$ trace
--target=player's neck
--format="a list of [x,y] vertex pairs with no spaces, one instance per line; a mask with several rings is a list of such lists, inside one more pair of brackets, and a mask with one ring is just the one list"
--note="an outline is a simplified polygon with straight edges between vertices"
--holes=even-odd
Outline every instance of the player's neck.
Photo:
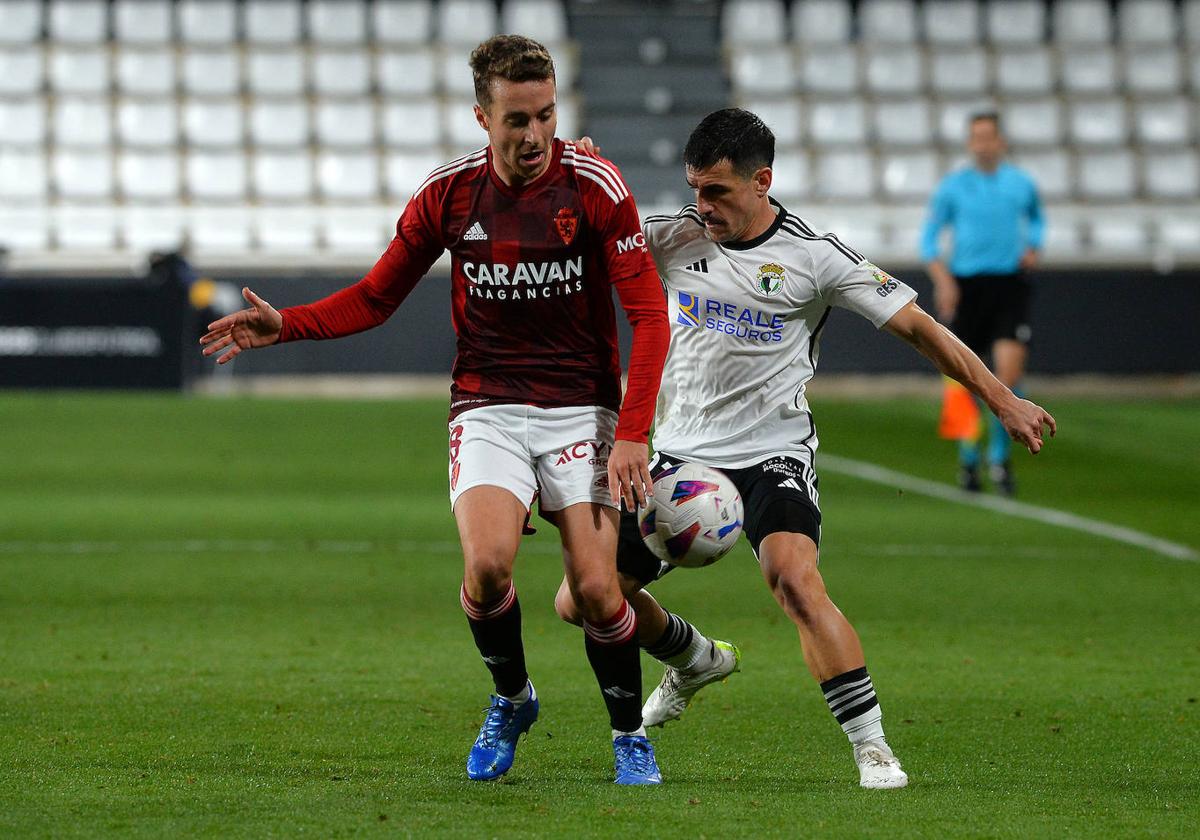
[[764,197],[754,215],[751,222],[737,241],[744,242],[753,240],[765,233],[775,222],[779,211],[777,207]]
[[1003,163],[1003,158],[999,158],[992,162],[987,163],[977,160],[975,162],[975,168],[979,171],[989,175],[995,174]]

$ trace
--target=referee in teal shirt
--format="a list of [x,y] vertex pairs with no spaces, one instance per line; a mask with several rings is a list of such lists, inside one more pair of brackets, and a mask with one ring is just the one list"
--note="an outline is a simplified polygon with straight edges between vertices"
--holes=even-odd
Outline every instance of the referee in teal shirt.
[[[1016,392],[1024,371],[1030,332],[1028,316],[1031,288],[1026,272],[1035,267],[1044,232],[1042,209],[1035,184],[1026,173],[1003,160],[1007,149],[998,114],[989,111],[971,116],[967,146],[974,163],[945,176],[933,196],[921,239],[921,256],[933,281],[935,305],[939,318],[981,358],[991,357],[994,374]],[[1016,489],[1010,461],[1010,439],[991,412],[983,412],[988,418],[988,460],[990,476],[997,490],[1011,496]],[[960,445],[960,486],[971,491],[981,490],[979,443],[964,440]],[[939,253],[939,236],[946,225],[952,229],[952,251],[948,266]]]

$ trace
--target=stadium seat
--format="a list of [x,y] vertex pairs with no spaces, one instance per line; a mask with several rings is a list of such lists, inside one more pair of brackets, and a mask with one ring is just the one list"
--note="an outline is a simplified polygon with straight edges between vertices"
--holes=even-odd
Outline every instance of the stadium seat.
[[1124,73],[1126,90],[1132,94],[1173,94],[1181,89],[1183,82],[1183,69],[1180,55],[1173,45],[1163,45],[1144,47],[1127,51],[1124,55]]
[[793,39],[800,44],[809,45],[821,44],[826,45],[849,43],[851,37],[853,18],[848,0],[793,0],[791,8],[791,24]]
[[117,215],[110,205],[89,203],[85,204],[66,205],[56,208],[52,216],[55,239],[60,250],[70,250],[106,251],[115,247],[118,222]]
[[381,125],[384,144],[390,147],[403,147],[426,148],[438,145],[441,140],[441,102],[430,97],[412,100],[388,100],[381,107]]
[[859,4],[858,11],[859,32],[862,38],[871,42],[914,42],[918,39],[916,10],[913,0],[875,0],[869,3]]
[[312,87],[315,93],[326,95],[362,95],[368,93],[371,87],[371,71],[370,56],[366,51],[341,49],[335,50],[313,50],[310,56],[309,63]]
[[160,0],[114,0],[112,7],[112,27],[114,39],[124,43],[155,44],[165,44],[172,40],[174,32],[172,10],[172,3],[165,3]]
[[436,151],[414,151],[405,152],[388,152],[385,161],[385,172],[386,188],[389,195],[395,198],[407,198],[428,176],[433,170],[447,161],[447,157]]
[[179,158],[176,150],[172,148],[150,151],[123,151],[117,158],[117,180],[121,194],[129,201],[178,201],[181,184]]
[[809,135],[814,144],[827,146],[858,145],[867,142],[867,127],[864,103],[858,99],[812,101],[808,106]]
[[1056,98],[1047,97],[1033,100],[1018,100],[1009,102],[1003,110],[1002,116],[1005,134],[1011,143],[1017,146],[1052,146],[1061,143],[1063,134],[1061,102]]
[[731,67],[734,92],[755,93],[784,93],[792,90],[796,73],[793,53],[785,48],[763,50],[749,46],[735,49],[731,57]]
[[1183,200],[1196,199],[1200,194],[1200,165],[1197,161],[1197,155],[1195,149],[1182,149],[1177,151],[1148,153],[1142,157],[1142,179],[1147,196],[1154,199]]
[[39,147],[45,142],[47,135],[46,107],[44,100],[39,96],[19,99],[0,99],[0,147]]
[[558,115],[557,128],[557,136],[564,138],[577,138],[582,132],[579,101],[573,94],[559,94],[557,101],[557,111]]
[[437,55],[438,73],[441,88],[447,95],[466,96],[474,97],[474,86],[473,75],[469,65],[469,56],[472,48],[462,45],[451,45],[440,50]]
[[[49,249],[51,227],[49,218],[50,210],[43,206],[0,206],[0,248],[16,252],[25,251],[44,251]],[[0,178],[3,177],[4,157],[0,153]],[[0,198],[5,194],[0,188]]]
[[573,89],[578,75],[578,61],[577,52],[573,45],[564,43],[550,49],[555,68],[557,91],[562,92]]
[[936,187],[941,172],[937,155],[929,151],[913,151],[911,152],[894,152],[883,155],[879,160],[880,182],[885,196],[895,199],[925,200]]
[[812,190],[812,179],[809,156],[801,150],[787,150],[777,154],[773,167],[771,194],[786,205],[790,202],[800,201],[808,197]]
[[1200,44],[1200,0],[1184,0],[1183,11],[1183,30],[1185,41],[1193,47]]
[[319,190],[326,199],[359,201],[376,199],[379,192],[379,180],[378,161],[374,152],[361,152],[349,153],[321,151],[317,159],[317,177]]
[[786,12],[783,0],[728,0],[723,4],[721,16],[721,38],[726,45],[747,45],[771,43],[778,43],[786,38]]
[[1091,93],[1110,93],[1116,91],[1118,86],[1117,65],[1115,53],[1112,49],[1104,45],[1096,45],[1091,47],[1064,51],[1061,58],[1061,79],[1063,88],[1068,94]]
[[929,104],[925,99],[908,99],[882,100],[874,106],[873,121],[874,134],[878,143],[889,146],[926,146],[933,142],[932,124]]
[[179,39],[186,44],[198,44],[220,46],[231,44],[237,40],[237,8],[234,0],[178,0],[176,11]]
[[255,195],[262,200],[310,200],[313,189],[313,162],[308,150],[260,151],[252,157],[251,180]]
[[375,54],[375,80],[380,91],[385,94],[418,95],[432,95],[437,88],[437,66],[434,52],[426,47],[406,49],[402,51],[382,50]]
[[156,251],[161,252],[177,251],[184,245],[184,216],[178,208],[151,205],[147,206],[127,206],[119,216],[120,235],[127,249],[136,253]]
[[865,149],[850,149],[825,152],[816,165],[815,192],[818,197],[833,200],[862,200],[870,198],[874,193],[874,168],[871,154]]
[[50,84],[54,91],[60,93],[83,93],[100,94],[108,92],[110,84],[110,52],[104,48],[54,48],[50,54]]
[[194,200],[221,202],[243,202],[246,197],[247,178],[245,155],[239,149],[219,151],[192,151],[187,155],[185,163],[185,179],[188,191]]
[[217,148],[242,147],[245,135],[242,103],[240,99],[193,98],[183,101],[183,127],[184,137],[189,146],[199,148]]
[[177,100],[173,97],[162,97],[151,99],[123,99],[118,101],[116,107],[117,134],[121,143],[128,146],[159,147],[175,147],[179,139]]
[[382,251],[394,233],[394,219],[386,218],[375,210],[349,207],[334,207],[326,211],[318,222],[327,249],[333,252],[343,252],[376,254]]
[[1125,102],[1120,99],[1105,99],[1072,101],[1070,105],[1069,126],[1069,137],[1075,144],[1083,146],[1119,145],[1126,141],[1128,134],[1128,125]]
[[79,150],[58,148],[54,150],[51,163],[52,174],[55,190],[59,197],[67,199],[111,200],[114,183],[111,152],[107,149]]
[[115,55],[115,79],[117,88],[126,93],[149,95],[174,94],[176,83],[176,64],[174,51],[166,49],[135,49],[119,49]]
[[1173,253],[1178,254],[1196,255],[1200,253],[1200,220],[1194,217],[1180,217],[1174,212],[1157,220],[1156,227],[1158,241]]
[[897,45],[883,49],[870,51],[866,58],[866,76],[867,88],[872,92],[878,94],[910,94],[919,92],[925,84],[923,53],[918,47]]
[[193,249],[203,253],[243,253],[250,248],[251,228],[250,214],[246,208],[239,206],[201,206],[191,208],[187,222],[188,235]]
[[963,49],[932,50],[930,60],[931,89],[941,94],[967,95],[984,93],[990,86],[988,59],[982,49],[974,47]]
[[1000,3],[993,0],[987,4],[986,13],[988,39],[993,43],[999,45],[1031,45],[1039,44],[1044,40],[1046,23],[1045,16],[1045,6],[1042,0],[1006,0]]
[[804,91],[812,93],[851,93],[857,91],[861,82],[861,67],[858,50],[853,45],[835,46],[822,45],[803,49],[800,54],[801,68],[800,72],[801,86]]
[[314,108],[314,123],[316,137],[319,143],[329,146],[352,147],[374,146],[376,139],[375,113],[372,101],[365,99],[345,100],[341,99],[318,101]]
[[1097,210],[1089,214],[1090,237],[1092,250],[1102,253],[1144,257],[1149,239],[1145,218],[1141,215],[1124,210],[1112,212]]
[[1068,153],[1061,148],[1056,148],[1037,152],[1019,151],[1014,156],[1014,163],[1029,173],[1033,179],[1040,195],[1045,200],[1060,200],[1072,197],[1075,191],[1075,179]]
[[1188,60],[1188,66],[1187,70],[1189,78],[1189,83],[1193,92],[1200,92],[1200,48],[1192,52]]
[[945,0],[937,3],[926,2],[922,7],[922,21],[926,40],[933,44],[943,45],[947,44],[976,45],[980,39],[979,4],[974,0]]
[[243,36],[247,42],[255,43],[284,45],[298,43],[302,38],[302,20],[300,0],[244,0],[242,7],[242,28]]
[[312,42],[322,44],[361,45],[366,41],[366,8],[363,0],[309,0],[307,7],[307,31]]
[[966,140],[968,132],[968,121],[971,115],[981,111],[994,109],[994,104],[982,99],[958,99],[940,101],[937,106],[937,135],[942,144],[961,149]]
[[260,249],[267,252],[278,251],[290,254],[313,252],[317,247],[317,220],[313,213],[302,208],[283,206],[281,207],[260,207],[254,217],[254,227]]
[[1099,152],[1086,152],[1079,155],[1078,162],[1078,174],[1079,192],[1084,199],[1112,201],[1132,200],[1137,190],[1137,179],[1134,158],[1129,150],[1123,148]]
[[60,146],[83,147],[104,147],[110,144],[112,137],[112,131],[109,99],[103,98],[58,97],[53,101],[53,134],[55,142]]
[[1175,16],[1175,7],[1171,0],[1121,0],[1118,9],[1118,26],[1120,38],[1123,42],[1144,44],[1149,43],[1164,44],[1172,42],[1176,39],[1178,26]]
[[443,104],[442,112],[443,120],[443,133],[449,145],[456,149],[461,148],[467,150],[481,147],[487,143],[486,135],[475,119],[473,108],[474,100],[462,99],[447,99]]
[[0,48],[0,95],[20,95],[40,93],[46,77],[44,52],[40,46],[20,46]]
[[765,99],[746,99],[741,102],[740,106],[759,116],[775,135],[777,148],[788,148],[799,144],[801,140],[801,106],[796,98],[767,98]]
[[305,91],[305,57],[299,49],[266,49],[246,51],[246,67],[248,86],[251,91],[258,94],[289,95],[299,95]]
[[1073,217],[1062,214],[1057,214],[1049,218],[1046,228],[1044,244],[1044,250],[1047,256],[1058,259],[1067,259],[1078,256],[1083,250],[1082,237],[1078,221]]
[[[47,195],[47,168],[45,156],[41,149],[24,149],[6,148],[0,144],[0,199],[6,201],[43,201]],[[4,231],[0,228],[0,237]]]
[[255,100],[249,107],[249,129],[251,140],[255,145],[265,147],[286,147],[307,146],[310,140],[309,107],[306,99],[283,99],[271,98]]
[[480,42],[497,33],[497,16],[495,4],[490,0],[443,0],[437,5],[438,35],[440,42],[473,48]]
[[1061,44],[1097,44],[1110,42],[1112,38],[1112,26],[1111,11],[1107,0],[1057,0],[1052,6],[1054,39]]
[[43,25],[43,7],[40,0],[11,0],[0,5],[0,44],[18,44],[31,43],[40,39]]
[[108,38],[108,15],[109,9],[107,0],[48,0],[48,30],[49,40],[59,43],[72,44],[84,44],[105,42]]
[[377,42],[389,44],[401,44],[424,45],[430,40],[432,33],[433,8],[431,0],[376,0],[372,5],[372,26],[374,38]]
[[197,49],[183,51],[181,57],[182,86],[185,93],[208,95],[234,95],[240,92],[241,84],[241,70],[239,53],[231,49]]
[[1194,130],[1192,100],[1181,98],[1140,101],[1135,103],[1134,128],[1135,136],[1140,143],[1152,146],[1181,146],[1194,143]]
[[521,33],[549,46],[559,44],[567,40],[568,36],[567,20],[563,4],[558,0],[505,0],[502,10],[503,32]]
[[1050,52],[1046,47],[1038,47],[1025,48],[997,51],[995,55],[995,78],[997,91],[1002,94],[1048,94],[1055,88],[1057,76],[1055,70],[1055,65]]

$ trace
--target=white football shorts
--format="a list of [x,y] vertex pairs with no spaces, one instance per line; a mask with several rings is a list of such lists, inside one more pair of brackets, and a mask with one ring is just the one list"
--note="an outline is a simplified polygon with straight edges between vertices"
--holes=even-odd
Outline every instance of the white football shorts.
[[582,501],[612,506],[607,475],[608,459],[615,436],[617,413],[598,406],[545,408],[523,405],[498,405],[476,408],[460,414],[449,425],[449,484],[452,509],[461,494],[474,486],[489,485],[508,489],[529,509],[536,497],[541,511],[557,511]]

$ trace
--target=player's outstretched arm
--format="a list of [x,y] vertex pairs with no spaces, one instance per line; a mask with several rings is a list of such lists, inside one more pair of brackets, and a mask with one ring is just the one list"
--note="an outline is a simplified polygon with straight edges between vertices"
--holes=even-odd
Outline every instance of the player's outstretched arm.
[[208,325],[209,331],[200,340],[203,355],[207,357],[226,350],[217,360],[218,364],[224,364],[232,360],[244,350],[272,345],[279,341],[283,323],[281,314],[247,287],[242,289],[242,295],[251,307],[228,315]]
[[933,362],[942,373],[956,380],[983,401],[1002,423],[1010,437],[1024,445],[1032,454],[1037,454],[1043,445],[1043,430],[1048,427],[1051,438],[1056,434],[1056,423],[1053,417],[1038,405],[1018,397],[992,374],[978,357],[948,330],[913,303],[909,303],[895,314],[885,325],[888,331],[907,342]]

